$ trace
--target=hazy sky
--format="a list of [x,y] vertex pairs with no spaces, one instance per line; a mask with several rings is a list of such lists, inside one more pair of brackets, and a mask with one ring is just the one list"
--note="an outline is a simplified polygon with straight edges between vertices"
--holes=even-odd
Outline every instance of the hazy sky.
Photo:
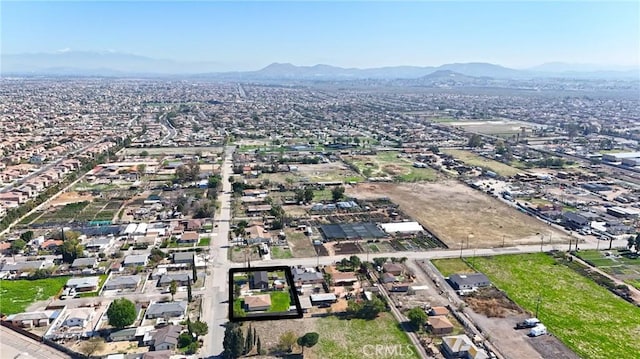
[[437,65],[453,62],[490,62],[518,68],[556,61],[613,65],[638,65],[640,61],[640,6],[638,1],[614,2],[541,1],[465,2],[333,2],[236,2],[197,1],[193,2],[148,1],[136,2],[13,2],[1,1],[1,49],[3,53],[52,52],[67,49],[82,51],[115,51],[173,60],[218,62],[223,69],[255,69],[273,62],[289,62],[299,65],[328,64],[351,67],[372,67],[394,65]]

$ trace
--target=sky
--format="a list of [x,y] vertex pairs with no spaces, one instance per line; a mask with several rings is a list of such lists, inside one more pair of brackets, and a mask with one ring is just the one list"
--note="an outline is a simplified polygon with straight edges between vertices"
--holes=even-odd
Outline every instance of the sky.
[[400,65],[433,66],[455,62],[489,62],[515,68],[525,68],[549,62],[585,63],[603,65],[640,66],[640,2],[546,1],[525,2],[519,1],[486,2],[478,1],[421,2],[309,1],[302,2],[230,1],[148,1],[20,2],[3,0],[0,4],[1,53],[8,54],[64,51],[113,51],[184,62],[213,62],[219,69],[230,70],[257,69],[274,62],[285,62],[301,65],[328,64],[338,66],[363,68]]

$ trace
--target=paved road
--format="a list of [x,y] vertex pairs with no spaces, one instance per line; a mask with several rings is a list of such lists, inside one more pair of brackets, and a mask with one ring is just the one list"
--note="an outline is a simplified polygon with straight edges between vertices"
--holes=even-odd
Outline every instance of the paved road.
[[223,352],[224,325],[228,319],[228,270],[229,266],[228,257],[229,236],[231,215],[231,194],[232,188],[229,179],[232,173],[232,158],[235,147],[225,147],[225,159],[221,168],[222,180],[222,194],[218,197],[221,205],[220,212],[214,222],[217,226],[217,235],[211,240],[209,265],[213,274],[207,278],[205,285],[205,292],[202,303],[202,310],[201,317],[209,325],[209,333],[204,339],[204,343],[200,352],[203,357],[208,358],[219,356]]
[[28,359],[32,358],[39,359],[70,359],[70,356],[41,343],[22,335],[7,328],[0,326],[0,358],[4,359],[15,358]]

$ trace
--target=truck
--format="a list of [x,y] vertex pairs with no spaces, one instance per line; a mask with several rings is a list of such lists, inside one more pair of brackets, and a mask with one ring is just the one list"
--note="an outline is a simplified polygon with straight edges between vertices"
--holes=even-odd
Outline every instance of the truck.
[[545,326],[542,324],[538,324],[538,325],[530,329],[529,334],[527,334],[531,337],[536,337],[547,334],[547,331],[546,326]]
[[536,318],[528,318],[523,321],[516,324],[516,329],[527,329],[536,327],[538,325],[542,323]]

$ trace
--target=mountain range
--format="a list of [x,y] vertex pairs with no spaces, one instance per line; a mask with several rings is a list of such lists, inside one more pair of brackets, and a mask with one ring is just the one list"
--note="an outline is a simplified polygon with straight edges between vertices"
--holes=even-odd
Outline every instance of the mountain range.
[[288,63],[274,63],[256,71],[217,72],[212,69],[220,68],[221,64],[214,62],[194,62],[188,63],[115,52],[97,52],[62,51],[54,53],[5,54],[0,56],[0,72],[1,76],[14,75],[65,75],[88,76],[165,76],[169,75],[244,80],[345,80],[368,79],[419,79],[432,74],[441,79],[445,77],[459,76],[501,79],[564,78],[631,79],[640,80],[640,68],[622,67],[611,67],[605,68],[592,65],[579,65],[560,63],[550,63],[527,69],[513,69],[494,64],[477,62],[471,63],[454,63],[437,66],[399,66],[362,69],[358,68],[346,68],[321,64],[313,66],[298,66]]

